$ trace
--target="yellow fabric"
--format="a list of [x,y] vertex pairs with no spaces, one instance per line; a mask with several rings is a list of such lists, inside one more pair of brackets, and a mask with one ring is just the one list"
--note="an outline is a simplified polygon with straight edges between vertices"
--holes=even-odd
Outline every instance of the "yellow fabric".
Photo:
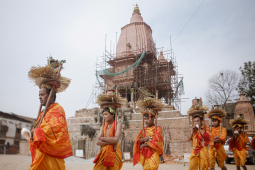
[[189,170],[198,170],[196,169],[204,170],[208,170],[209,164],[209,163],[208,146],[204,146],[200,152],[199,152],[196,156],[193,151],[192,151],[189,162]]
[[229,150],[234,152],[234,155],[236,166],[244,166],[246,161],[247,154],[246,150],[246,146],[249,141],[249,140],[248,136],[246,132],[241,132],[240,135],[240,137],[236,137],[236,139],[231,138],[229,144],[230,142],[229,147],[230,145]]
[[234,124],[232,127],[234,128],[238,126],[240,128],[244,127],[243,126],[242,124]]
[[103,164],[105,156],[107,150],[109,145],[103,146],[101,150],[101,154],[98,161],[96,163],[93,169],[94,170],[119,170],[121,169],[123,164],[121,156],[121,151],[118,143],[117,146],[116,155],[114,163],[114,167],[109,167],[103,166]]
[[[210,162],[209,158],[208,147],[209,146],[203,146],[202,148],[201,147],[201,143],[203,143],[201,140],[200,142],[198,138],[202,138],[202,137],[201,133],[197,130],[193,135],[192,137],[192,141],[193,149],[190,157],[189,164],[189,170],[197,170],[198,168],[201,170],[208,170]],[[210,144],[208,145],[214,145],[213,137],[212,136],[209,126],[206,126],[202,125],[201,128],[201,130],[205,132],[205,127],[206,129],[206,133],[208,133],[209,137],[209,141],[206,142]],[[201,150],[200,150],[198,154],[195,154],[196,150],[200,149],[199,148],[201,148]]]
[[220,124],[222,121],[222,119],[220,117],[214,116],[213,115],[212,119],[216,119],[219,120]]
[[209,148],[209,154],[210,164],[210,168],[214,168],[215,166],[216,158],[219,165],[220,168],[223,168],[224,166],[224,162],[227,157],[228,157],[222,144],[221,144],[219,149],[217,149],[213,146]]
[[[52,157],[49,156],[44,154],[37,149],[35,152],[35,160],[37,160],[38,161],[34,161],[30,167],[30,169],[28,170],[65,170],[65,163],[64,159],[60,159]],[[38,163],[39,162],[41,163]]]
[[236,166],[242,166],[243,167],[245,165],[246,161],[247,154],[246,149],[244,149],[244,148],[240,151],[236,149],[234,149],[234,157]]
[[[34,142],[30,141],[30,148],[32,159],[32,163],[29,170],[34,170],[39,168],[50,169],[65,169],[64,160],[66,158],[73,155],[72,152],[72,148],[69,136],[68,129],[64,109],[57,103],[55,103],[50,105],[40,126],[34,130],[33,137],[33,141]],[[36,122],[37,125],[39,122],[43,112],[42,112]]]
[[[140,157],[140,161],[143,162],[142,167],[143,165],[143,170],[158,170],[159,162],[159,156],[158,152],[154,152],[154,154],[150,157],[152,158],[141,158],[141,156]],[[142,156],[142,151],[140,151],[140,156],[141,154]]]
[[[143,137],[148,137],[148,136],[152,137],[152,138],[155,143],[155,146],[153,143],[149,142],[147,142],[147,143],[153,152],[152,156],[150,158],[146,158],[143,154],[142,150],[140,150],[140,162],[143,167],[143,170],[158,170],[159,164],[159,155],[161,155],[163,154],[162,129],[160,126],[157,126],[157,130],[156,135],[155,137],[155,126],[150,126],[152,127],[146,127],[148,128],[144,129],[144,133]],[[139,134],[136,139],[136,141],[141,138],[141,135]],[[155,140],[153,139],[156,138]]]
[[222,132],[221,137],[220,134],[220,127],[221,126],[212,128],[212,137],[213,137],[220,136],[221,141],[222,139],[222,143],[214,143],[214,145],[211,145],[209,149],[210,167],[210,168],[214,168],[215,166],[215,164],[216,158],[219,165],[219,167],[223,168],[224,166],[224,162],[227,157],[228,157],[223,146],[223,142],[224,144],[226,139],[227,133],[227,132],[225,128],[222,128]]

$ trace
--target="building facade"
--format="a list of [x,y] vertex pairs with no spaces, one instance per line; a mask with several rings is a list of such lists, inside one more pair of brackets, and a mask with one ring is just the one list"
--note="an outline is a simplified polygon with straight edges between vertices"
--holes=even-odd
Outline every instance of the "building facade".
[[[31,128],[36,120],[34,119],[21,116],[11,113],[5,113],[0,111],[0,154],[3,154],[4,152],[4,147],[5,143],[9,142],[9,153],[12,154],[20,153],[22,154],[29,154],[29,147],[29,143],[21,136],[21,132],[22,128],[32,129]],[[23,149],[23,147],[24,147],[28,148],[28,150],[23,150],[20,152],[20,150],[18,149],[22,148]]]

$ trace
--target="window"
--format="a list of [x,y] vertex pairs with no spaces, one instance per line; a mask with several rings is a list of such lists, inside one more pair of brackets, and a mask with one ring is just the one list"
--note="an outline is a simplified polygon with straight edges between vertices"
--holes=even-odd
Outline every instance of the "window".
[[248,130],[248,126],[244,126],[244,129],[247,130]]
[[17,128],[16,129],[16,133],[20,133],[19,134],[21,133],[21,129]]

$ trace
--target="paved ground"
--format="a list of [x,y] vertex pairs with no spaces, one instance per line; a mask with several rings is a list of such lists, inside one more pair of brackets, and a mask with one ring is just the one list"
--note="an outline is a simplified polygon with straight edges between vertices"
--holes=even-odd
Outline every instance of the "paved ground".
[[[0,169],[3,170],[28,170],[31,163],[31,158],[30,156],[18,155],[2,155],[1,153],[0,158]],[[93,159],[85,160],[80,158],[74,157],[70,157],[66,159],[65,158],[66,166],[66,170],[92,170],[94,166],[93,162]],[[180,170],[188,170],[188,165],[184,166],[182,165],[184,164],[160,164],[159,169],[160,170],[167,170],[171,169]],[[133,168],[132,163],[124,163],[122,170],[142,170],[142,166],[139,164],[134,167]],[[228,170],[234,170],[236,169],[234,164],[227,165]],[[255,169],[255,165],[247,165],[248,170],[253,170]],[[220,170],[220,168],[216,167],[216,170]]]

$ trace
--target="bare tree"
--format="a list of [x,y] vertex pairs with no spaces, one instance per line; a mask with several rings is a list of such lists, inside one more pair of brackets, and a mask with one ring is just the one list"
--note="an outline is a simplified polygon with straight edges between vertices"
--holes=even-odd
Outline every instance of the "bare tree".
[[208,88],[205,93],[205,96],[207,100],[207,103],[212,106],[217,104],[219,105],[223,104],[225,109],[227,101],[236,97],[237,97],[237,89],[240,78],[240,74],[238,72],[231,70],[221,70],[208,79]]

